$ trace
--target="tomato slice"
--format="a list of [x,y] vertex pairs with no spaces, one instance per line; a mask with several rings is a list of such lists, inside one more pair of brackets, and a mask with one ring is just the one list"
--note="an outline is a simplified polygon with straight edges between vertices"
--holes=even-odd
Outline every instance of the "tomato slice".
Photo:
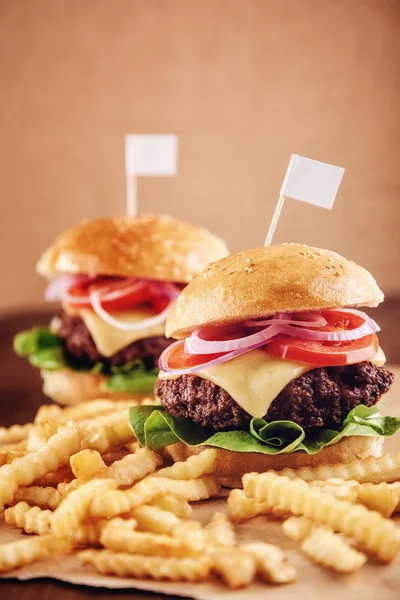
[[170,299],[165,297],[166,296],[151,296],[149,300],[150,303],[155,312],[158,314],[164,311],[170,302]]
[[214,359],[218,358],[226,353],[209,354],[205,355],[187,353],[184,349],[185,344],[185,340],[183,340],[174,343],[164,351],[164,356],[166,360],[168,369],[184,369],[207,363]]
[[103,292],[102,297],[102,306],[109,311],[121,311],[126,310],[143,303],[149,299],[149,286],[147,282],[136,282],[120,280],[116,280],[111,278],[105,278],[83,286],[76,286],[69,289],[67,294],[75,300],[71,303],[73,307],[82,308],[93,308],[89,298],[91,292],[96,291]]
[[[357,340],[342,342],[324,342],[282,335],[265,346],[267,352],[279,358],[299,361],[324,366],[340,366],[358,363],[371,359],[377,352],[379,348],[379,341],[377,335],[371,334]],[[350,330],[360,326],[363,322],[362,318],[349,312],[329,310],[320,312],[327,321],[327,325],[318,331],[331,331]]]

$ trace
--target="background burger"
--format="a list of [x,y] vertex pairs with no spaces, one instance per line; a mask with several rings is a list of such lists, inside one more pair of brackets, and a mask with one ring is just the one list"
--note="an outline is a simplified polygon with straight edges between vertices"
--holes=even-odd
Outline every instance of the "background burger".
[[48,329],[36,328],[16,335],[14,346],[17,353],[28,357],[34,366],[39,367],[44,381],[44,393],[61,404],[71,404],[100,397],[119,398],[141,397],[152,392],[158,370],[157,365],[159,355],[171,343],[164,335],[165,321],[171,305],[185,285],[211,262],[227,254],[226,244],[208,231],[165,216],[144,215],[134,218],[126,216],[85,221],[61,234],[50,248],[44,252],[37,265],[38,272],[50,280],[45,296],[48,301],[61,301],[61,309],[51,323]]
[[206,446],[218,448],[217,473],[225,486],[241,486],[241,476],[246,472],[339,462],[348,462],[355,458],[380,455],[384,436],[391,435],[400,428],[400,419],[380,416],[377,403],[393,382],[393,375],[384,367],[385,357],[377,338],[378,325],[363,312],[354,308],[360,306],[375,307],[383,300],[383,294],[368,271],[333,252],[294,244],[285,244],[233,254],[212,264],[188,285],[177,300],[168,316],[166,333],[180,340],[164,350],[160,360],[161,369],[155,390],[162,406],[132,408],[130,417],[132,426],[140,443],[156,449],[164,446],[174,460],[182,460]]

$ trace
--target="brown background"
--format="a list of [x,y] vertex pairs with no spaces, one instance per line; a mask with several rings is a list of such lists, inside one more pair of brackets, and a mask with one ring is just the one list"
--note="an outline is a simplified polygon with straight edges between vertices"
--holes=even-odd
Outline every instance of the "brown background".
[[262,245],[290,154],[294,152],[346,167],[345,177],[332,212],[289,200],[276,231],[275,242],[292,240],[334,248],[370,268],[388,293],[399,291],[400,243],[398,237],[400,221],[400,0],[0,0],[0,249],[2,276],[0,309],[41,304],[43,283],[34,272],[34,260],[60,230],[84,217],[124,212],[123,135],[128,132],[168,132],[179,134],[179,176],[139,180],[140,210],[166,212],[208,226],[227,239],[232,249]]

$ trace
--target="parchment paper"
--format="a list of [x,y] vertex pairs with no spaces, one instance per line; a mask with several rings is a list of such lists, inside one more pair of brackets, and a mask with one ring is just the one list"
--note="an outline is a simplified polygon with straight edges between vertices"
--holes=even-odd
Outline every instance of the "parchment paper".
[[[320,600],[337,600],[340,596],[352,600],[398,600],[400,592],[400,555],[391,565],[383,566],[370,561],[355,574],[342,576],[330,572],[314,565],[300,553],[297,543],[283,536],[281,522],[261,516],[236,526],[239,542],[247,542],[259,540],[277,544],[285,550],[289,559],[298,570],[298,579],[296,583],[283,586],[268,586],[257,581],[251,587],[241,590],[233,591],[211,578],[205,582],[196,584],[159,582],[105,576],[98,574],[89,566],[83,566],[75,556],[60,556],[33,564],[2,576],[3,579],[15,578],[23,581],[31,579],[47,577],[74,584],[115,589],[138,589],[160,593],[190,597],[200,600],[227,600],[233,598],[240,600],[266,600],[289,600],[293,599]],[[205,523],[216,511],[226,511],[226,498],[222,498],[194,504],[193,517]],[[394,368],[398,378],[389,395],[390,399],[385,408],[385,413],[400,416],[400,384],[400,368]],[[19,539],[22,534],[0,522],[0,544]],[[400,452],[400,434],[386,442],[385,452]],[[400,514],[395,523],[400,527]]]

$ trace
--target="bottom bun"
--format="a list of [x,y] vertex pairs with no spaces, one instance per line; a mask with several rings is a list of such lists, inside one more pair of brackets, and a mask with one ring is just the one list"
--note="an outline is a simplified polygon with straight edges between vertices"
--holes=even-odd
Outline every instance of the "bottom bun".
[[[357,458],[378,457],[382,455],[383,438],[375,437],[354,436],[345,438],[314,455],[309,455],[303,451],[277,455],[269,455],[258,453],[241,453],[217,448],[216,468],[213,474],[217,477],[223,486],[230,488],[242,488],[242,475],[250,472],[256,472],[260,473],[270,470],[281,470],[285,468],[317,467],[323,465],[339,463],[348,463]],[[185,460],[192,455],[200,453],[207,446],[189,446],[180,442],[169,446],[165,449],[165,453],[175,462]]]
[[79,372],[67,369],[63,369],[54,371],[42,370],[41,374],[43,381],[43,390],[46,396],[50,397],[54,401],[61,405],[74,405],[97,399],[126,400],[134,400],[138,402],[148,397],[152,394],[137,394],[125,392],[114,392],[107,389],[106,384],[107,377],[103,375],[84,372]]

